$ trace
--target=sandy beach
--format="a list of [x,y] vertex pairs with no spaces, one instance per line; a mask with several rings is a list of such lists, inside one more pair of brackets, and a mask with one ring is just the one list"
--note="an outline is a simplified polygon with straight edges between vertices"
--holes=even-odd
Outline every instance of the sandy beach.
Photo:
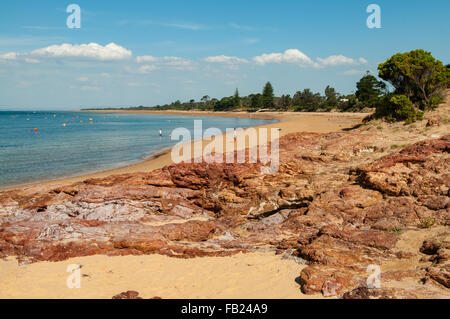
[[[237,298],[247,299],[256,298],[268,299],[277,298],[293,299],[314,297],[301,294],[299,286],[294,280],[305,266],[297,264],[294,260],[284,260],[272,253],[238,254],[230,257],[206,257],[187,260],[158,255],[109,257],[99,255],[88,257],[75,258],[56,263],[42,262],[19,267],[13,258],[0,262],[1,274],[8,274],[0,278],[0,298],[80,298],[109,299],[121,292],[130,290],[139,291],[141,298],[152,298],[156,296],[166,299],[175,298],[192,298],[197,299],[212,298],[216,299]],[[69,275],[66,268],[72,264],[81,265],[81,288],[68,288],[66,283]]]
[[[197,117],[195,116],[228,117],[239,117],[265,119],[277,119],[277,123],[268,124],[255,127],[276,128],[280,128],[280,137],[290,133],[299,132],[309,132],[324,133],[338,131],[357,125],[369,113],[321,113],[320,112],[312,113],[274,112],[254,113],[242,112],[203,112],[181,111],[126,111],[118,110],[116,111],[96,111],[100,113],[150,114],[179,115]],[[88,174],[83,174],[79,176],[69,177],[26,185],[19,187],[9,187],[0,190],[10,190],[19,188],[24,189],[32,186],[53,187],[57,187],[74,183],[93,178],[103,178],[111,175],[141,172],[148,172],[172,164],[171,153],[170,149],[154,154],[149,158],[134,164],[114,169]],[[203,147],[209,143],[209,141],[203,141]]]

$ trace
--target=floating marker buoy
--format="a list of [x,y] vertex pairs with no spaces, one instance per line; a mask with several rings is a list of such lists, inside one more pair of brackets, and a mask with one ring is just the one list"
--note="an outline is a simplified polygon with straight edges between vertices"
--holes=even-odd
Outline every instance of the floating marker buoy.
[[63,123],[62,126],[65,127],[66,127],[66,123]]
[[37,132],[39,130],[36,128],[34,128],[34,132]]

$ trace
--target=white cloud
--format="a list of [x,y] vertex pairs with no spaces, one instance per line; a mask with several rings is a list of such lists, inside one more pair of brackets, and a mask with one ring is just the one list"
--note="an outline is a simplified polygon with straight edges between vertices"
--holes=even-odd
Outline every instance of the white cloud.
[[195,63],[191,60],[185,58],[172,56],[156,57],[148,55],[149,56],[138,56],[135,60],[139,63],[150,62],[154,65],[158,67],[170,67],[179,70],[186,70],[191,71],[195,69]]
[[342,55],[334,55],[326,58],[325,59],[321,58],[316,58],[318,59],[319,63],[325,66],[330,66],[349,65],[354,65],[358,63],[354,60],[354,59],[346,57]]
[[89,80],[89,78],[87,77],[78,77],[77,80],[79,82],[88,82]]
[[6,53],[2,55],[0,55],[0,59],[7,60],[16,60],[17,58],[17,53],[15,52],[8,52],[10,53]]
[[101,75],[101,77],[106,78],[108,78],[112,76],[110,74],[106,72],[102,72]]
[[151,62],[155,62],[159,59],[153,56],[138,56],[136,59],[136,60],[138,63]]
[[31,54],[39,56],[58,57],[77,57],[101,60],[119,60],[128,58],[132,56],[132,51],[128,50],[121,46],[114,43],[109,43],[108,45],[104,46],[94,43],[75,45],[69,44],[65,43],[67,44],[54,45],[32,51]]
[[296,64],[302,67],[309,67],[307,66],[318,67],[317,63],[313,62],[307,55],[300,51],[296,49],[289,49],[283,53],[279,53],[263,54],[259,56],[254,57],[253,59],[256,63],[260,65],[264,65],[270,63],[276,63],[280,64],[283,63]]
[[362,64],[366,64],[369,62],[367,60],[361,57],[360,59],[359,57],[359,62]]
[[137,72],[141,74],[146,74],[150,73],[158,68],[154,65],[144,65],[140,67],[139,68]]
[[212,63],[235,64],[246,63],[248,63],[249,62],[245,59],[232,56],[218,55],[220,56],[211,56],[204,59],[205,62]]

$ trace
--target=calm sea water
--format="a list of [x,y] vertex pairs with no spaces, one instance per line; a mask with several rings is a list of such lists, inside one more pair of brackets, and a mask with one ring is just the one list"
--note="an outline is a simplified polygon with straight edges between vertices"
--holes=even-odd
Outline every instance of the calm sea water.
[[[21,112],[5,111],[0,113],[0,187],[15,186],[40,181],[83,174],[120,167],[137,162],[159,151],[177,143],[169,138],[169,132],[178,127],[185,127],[193,132],[194,120],[199,119],[203,120],[203,130],[214,126],[225,132],[226,128],[255,126],[271,122],[257,119],[178,116],[169,115],[97,113],[73,112]],[[158,136],[160,127],[164,133],[163,139]]]

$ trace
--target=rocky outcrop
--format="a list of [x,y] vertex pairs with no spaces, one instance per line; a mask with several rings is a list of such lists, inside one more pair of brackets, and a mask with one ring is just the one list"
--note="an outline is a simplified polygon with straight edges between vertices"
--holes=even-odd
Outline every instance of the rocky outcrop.
[[[305,133],[289,134],[280,139],[280,166],[278,172],[270,175],[261,174],[260,164],[185,164],[171,165],[149,173],[128,174],[90,180],[59,188],[31,187],[20,190],[0,192],[0,256],[17,256],[19,262],[58,261],[73,257],[98,254],[117,255],[161,254],[181,258],[230,255],[240,252],[264,251],[271,250],[307,265],[299,274],[297,280],[303,293],[333,297],[358,298],[449,297],[449,234],[450,136],[422,141],[391,154],[386,153],[386,142],[381,135],[356,130],[327,134]],[[440,233],[425,240],[407,251],[398,242],[404,240],[402,234],[409,231],[423,232],[438,229]],[[374,265],[379,267],[382,289],[367,288],[367,280]],[[116,297],[131,297],[135,294],[126,293]]]

